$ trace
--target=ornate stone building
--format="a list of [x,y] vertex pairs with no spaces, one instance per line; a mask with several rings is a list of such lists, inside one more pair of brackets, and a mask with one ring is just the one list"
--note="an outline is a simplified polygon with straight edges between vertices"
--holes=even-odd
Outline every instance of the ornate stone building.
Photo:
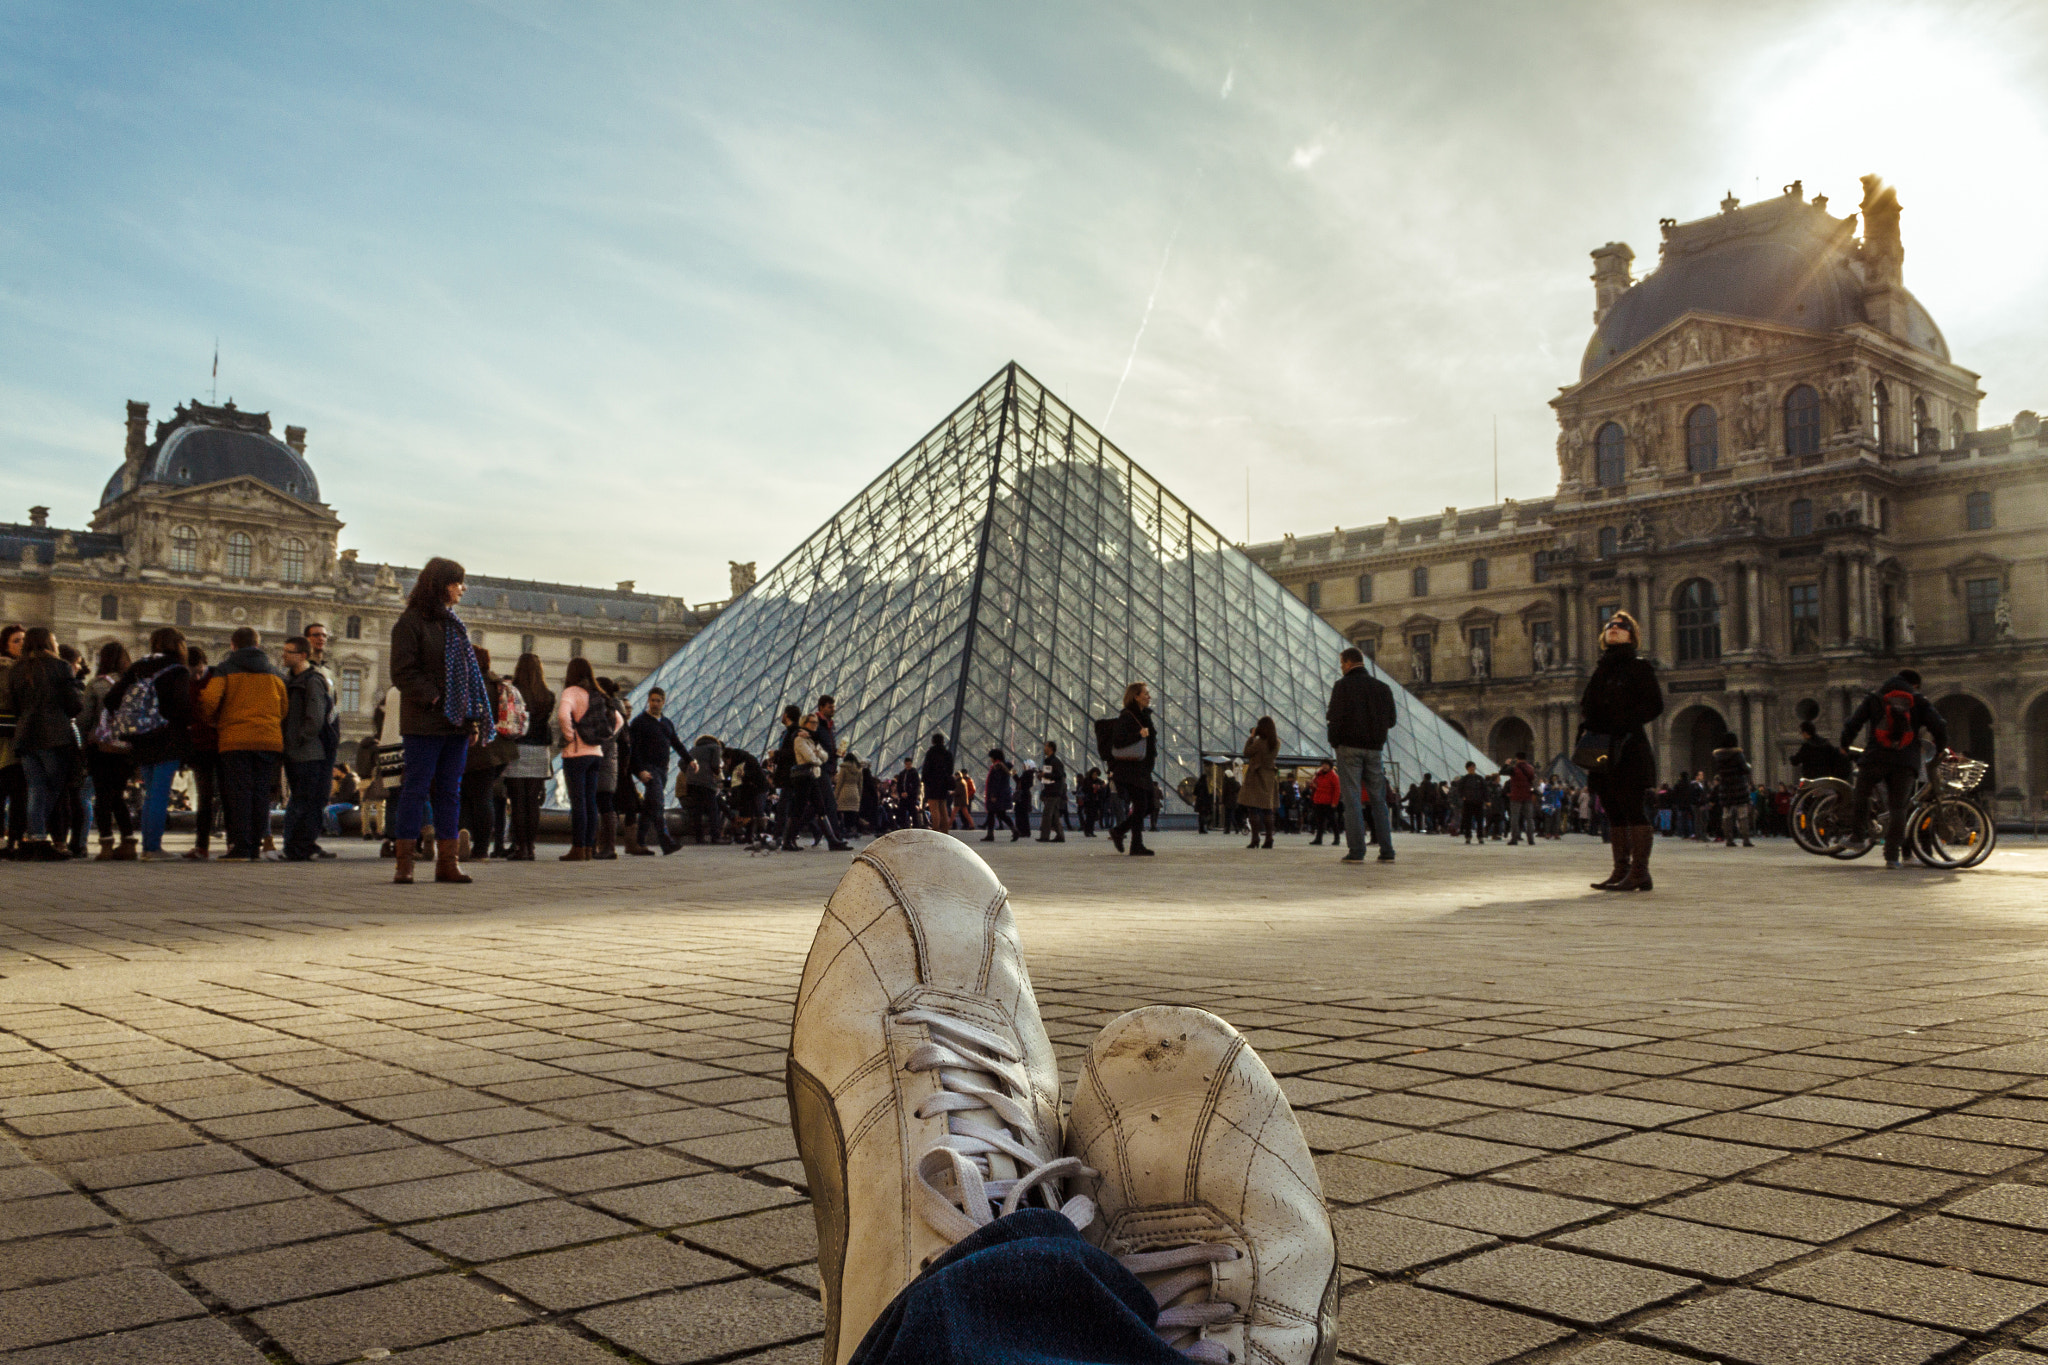
[[1667,712],[1654,729],[1661,773],[1702,766],[1721,732],[1735,730],[1771,783],[1793,778],[1785,761],[1805,715],[1833,737],[1860,696],[1901,665],[1919,669],[1960,747],[1994,765],[1989,784],[2003,816],[2041,815],[2048,782],[2048,445],[2033,411],[1995,428],[1979,428],[1977,375],[1953,362],[1934,320],[1903,286],[1898,198],[1870,176],[1858,216],[1835,218],[1795,182],[1780,197],[1689,223],[1664,220],[1658,267],[1636,281],[1629,247],[1615,242],[1594,251],[1595,327],[1578,378],[1552,401],[1560,425],[1555,497],[1298,537],[1250,547],[1264,565],[1491,753],[1553,756],[1568,749],[1601,622],[1619,606],[1638,616],[1667,687]]
[[[124,462],[106,484],[88,531],[51,528],[47,508],[32,508],[28,524],[0,524],[0,619],[53,626],[59,639],[91,652],[110,639],[139,652],[153,629],[170,623],[218,660],[237,626],[253,626],[270,649],[315,621],[326,623],[346,738],[363,733],[388,681],[389,634],[417,570],[360,561],[354,550],[338,548],[343,522],[322,497],[307,457],[304,427],[286,426],[282,441],[272,434],[270,415],[194,401],[149,431],[148,404],[129,402]],[[599,674],[635,683],[699,630],[722,607],[638,592],[631,581],[606,590],[483,575],[472,564],[462,615],[499,670],[508,673],[519,652],[538,652],[557,681],[571,656],[588,656]],[[753,566],[734,565],[735,582]]]

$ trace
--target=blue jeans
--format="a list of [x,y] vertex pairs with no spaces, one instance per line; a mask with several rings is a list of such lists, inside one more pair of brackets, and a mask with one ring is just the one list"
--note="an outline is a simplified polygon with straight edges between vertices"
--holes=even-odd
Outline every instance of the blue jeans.
[[146,765],[141,770],[144,788],[141,818],[141,837],[143,851],[160,852],[166,827],[170,796],[173,780],[181,765],[174,759]]
[[452,735],[403,735],[404,771],[397,806],[394,837],[402,841],[418,839],[427,816],[429,803],[437,839],[457,839],[460,826],[460,788],[470,738],[466,732]]
[[1111,1256],[1088,1243],[1066,1218],[1048,1209],[1024,1209],[994,1221],[947,1250],[897,1296],[870,1327],[849,1365],[1047,1365],[1086,1362],[1121,1365],[1186,1365],[1186,1357],[1167,1346],[1154,1329],[1159,1309],[1149,1290]]
[[1380,858],[1392,858],[1391,823],[1386,802],[1386,789],[1381,750],[1338,745],[1335,764],[1344,812],[1348,856],[1362,858],[1366,844],[1361,788],[1368,793],[1380,842]]
[[19,753],[27,786],[27,837],[38,840],[48,838],[48,816],[58,803],[66,799],[68,782],[77,750],[69,746],[31,750]]
[[309,760],[287,762],[285,766],[289,793],[284,822],[283,852],[287,858],[300,859],[310,857],[321,832],[322,817],[332,781],[332,768],[323,757]]
[[666,818],[667,786],[667,767],[662,765],[646,769],[647,778],[638,780],[642,789],[640,809],[637,825],[637,838],[644,847],[649,841],[651,835],[658,846],[668,850],[680,845],[669,834]]
[[597,827],[597,785],[603,756],[594,754],[572,758],[565,758],[562,763],[571,816],[572,846],[586,849],[594,847]]

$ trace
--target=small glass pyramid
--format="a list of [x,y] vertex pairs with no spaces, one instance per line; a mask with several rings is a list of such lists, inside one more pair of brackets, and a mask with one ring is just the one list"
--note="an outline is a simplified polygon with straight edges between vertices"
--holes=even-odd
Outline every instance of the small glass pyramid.
[[[637,687],[635,706],[657,685],[684,739],[703,733],[763,755],[780,739],[779,708],[835,695],[838,736],[881,777],[920,757],[934,733],[948,736],[957,763],[977,775],[991,747],[1028,762],[1052,739],[1075,774],[1097,764],[1091,718],[1116,715],[1128,682],[1149,682],[1161,733],[1157,771],[1170,810],[1185,809],[1176,788],[1200,771],[1201,754],[1238,753],[1260,715],[1275,718],[1283,757],[1328,756],[1324,717],[1344,638],[1013,362],[1009,364]],[[1423,774],[1456,775],[1468,759],[1494,769],[1484,754],[1391,679],[1400,719],[1384,751],[1396,797]]]

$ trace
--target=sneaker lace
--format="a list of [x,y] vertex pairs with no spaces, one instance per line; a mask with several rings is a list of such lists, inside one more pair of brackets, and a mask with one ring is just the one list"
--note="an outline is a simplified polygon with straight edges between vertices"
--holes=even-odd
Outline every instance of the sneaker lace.
[[921,1102],[914,1114],[923,1120],[946,1114],[948,1132],[917,1160],[919,1210],[931,1228],[953,1244],[999,1217],[1016,1211],[1028,1198],[1065,1216],[1079,1228],[1095,1220],[1095,1204],[1084,1195],[1060,1202],[1058,1181],[1093,1173],[1076,1156],[1045,1159],[1021,1138],[1036,1135],[1037,1122],[1024,1099],[1032,1093],[1019,1048],[992,1031],[938,1010],[920,1007],[897,1015],[900,1022],[926,1025],[932,1037],[913,1050],[904,1067],[911,1072],[936,1071],[941,1088]]
[[[1060,1201],[1058,1181],[1098,1174],[1075,1156],[1045,1160],[1020,1137],[1037,1133],[1035,1120],[1025,1101],[1032,1091],[1018,1047],[990,1030],[935,1009],[919,1007],[896,1016],[901,1023],[925,1025],[932,1036],[913,1050],[904,1067],[910,1072],[936,1072],[941,1089],[921,1102],[914,1113],[921,1120],[947,1114],[947,1132],[916,1161],[919,1209],[929,1226],[951,1244],[1031,1201],[1054,1210],[1083,1230],[1096,1220],[1097,1206],[1084,1194]],[[1199,1243],[1118,1257],[1120,1263],[1144,1284],[1159,1306],[1156,1329],[1169,1346],[1203,1365],[1231,1365],[1231,1354],[1221,1343],[1200,1338],[1203,1328],[1237,1320],[1236,1307],[1213,1299],[1213,1264],[1239,1259],[1238,1249],[1223,1243]]]

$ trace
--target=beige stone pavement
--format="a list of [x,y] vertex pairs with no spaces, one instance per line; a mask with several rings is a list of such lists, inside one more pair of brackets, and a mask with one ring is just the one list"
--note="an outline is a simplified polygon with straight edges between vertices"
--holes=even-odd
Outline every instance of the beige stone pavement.
[[[1932,1360],[2048,1365],[2048,851],[2014,839],[1981,870],[1953,877],[1812,860],[1781,842],[1743,851],[1660,842],[1651,895],[1594,894],[1605,851],[1581,837],[1524,850],[1405,838],[1396,864],[1346,868],[1299,837],[1254,854],[1226,837],[1167,833],[1154,860],[1116,859],[1103,841],[983,846],[1016,905],[1045,1015],[1065,1063],[1114,1014],[1149,1001],[1194,1002],[1234,1020],[1283,1080],[1321,1165],[1348,1271],[1342,1350],[1378,1365],[1486,1365],[1516,1357],[1643,1365],[1678,1357],[1776,1365],[1913,1365]],[[534,1362],[816,1361],[815,1244],[780,1085],[790,1000],[817,915],[846,858],[708,849],[600,864],[482,864],[473,887],[387,886],[388,868],[351,842],[338,862],[314,865],[104,864],[0,867],[0,1358],[10,1362]]]

